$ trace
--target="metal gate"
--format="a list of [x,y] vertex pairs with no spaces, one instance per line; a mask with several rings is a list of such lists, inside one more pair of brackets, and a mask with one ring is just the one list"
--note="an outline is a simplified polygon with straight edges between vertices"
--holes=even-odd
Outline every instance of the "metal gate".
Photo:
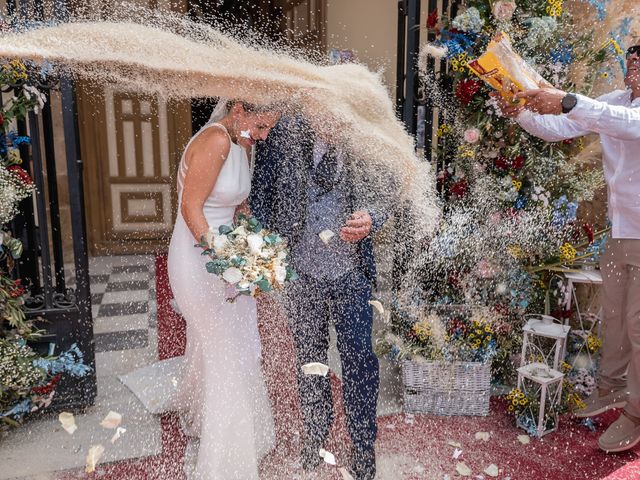
[[[421,42],[421,8],[426,7],[428,13],[437,12],[438,17],[445,15],[455,17],[462,1],[458,0],[398,0],[397,84],[396,89],[396,106],[398,115],[405,124],[409,133],[416,136],[416,143],[427,161],[435,162],[434,167],[438,171],[446,159],[433,158],[434,133],[440,123],[439,113],[425,93],[425,88],[429,88],[421,78],[418,69],[418,58]],[[426,63],[425,78],[432,82],[437,82],[438,89],[442,92],[452,92],[453,86],[449,70],[449,63],[445,58],[438,62],[429,57]],[[435,33],[429,30],[425,41],[435,41]]]
[[[25,252],[18,261],[12,274],[23,281],[30,290],[30,297],[25,306],[27,317],[47,332],[33,347],[44,354],[55,355],[67,350],[74,342],[84,354],[84,363],[92,368],[91,373],[82,378],[63,378],[56,388],[54,403],[58,408],[76,408],[91,405],[96,397],[96,384],[87,243],[85,219],[82,164],[79,153],[78,133],[74,87],[71,76],[63,71],[56,79],[43,77],[38,87],[46,97],[46,103],[39,115],[30,112],[26,121],[17,122],[17,134],[31,136],[31,146],[24,144],[20,146],[23,168],[30,172],[36,187],[36,194],[22,202],[19,215],[12,221],[11,229],[15,237],[22,241]],[[17,23],[44,20],[45,11],[42,0],[9,0],[6,5],[6,17]],[[61,195],[68,192],[68,211],[70,230],[63,230],[61,219]],[[66,2],[58,0],[53,5],[52,14],[59,19],[67,16]],[[56,161],[56,144],[64,138],[63,161]],[[0,92],[0,100],[13,94],[13,89],[20,89],[23,85],[12,85],[10,89]],[[56,116],[51,105],[53,97],[61,107]],[[67,181],[64,183],[64,173],[59,170],[66,170]],[[64,244],[71,245],[65,253]]]

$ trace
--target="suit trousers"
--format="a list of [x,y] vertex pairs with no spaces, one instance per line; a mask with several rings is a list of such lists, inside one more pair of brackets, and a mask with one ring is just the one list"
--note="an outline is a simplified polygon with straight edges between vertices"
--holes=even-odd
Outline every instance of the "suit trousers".
[[334,321],[342,370],[343,390],[347,427],[355,448],[365,450],[373,448],[377,434],[376,411],[379,388],[379,364],[372,347],[372,334],[373,312],[368,302],[371,298],[371,284],[358,268],[335,280],[322,280],[302,275],[287,288],[287,299],[285,303],[296,348],[298,384],[305,430],[305,444],[320,448],[327,438],[333,419],[333,405],[329,377],[302,374],[301,366],[314,361],[328,365],[329,322]]
[[626,388],[628,392],[628,403],[625,410],[632,415],[640,418],[640,239],[610,239],[607,244],[605,253],[599,262],[603,278],[603,342],[599,372],[600,376],[599,387],[609,389],[617,389]]

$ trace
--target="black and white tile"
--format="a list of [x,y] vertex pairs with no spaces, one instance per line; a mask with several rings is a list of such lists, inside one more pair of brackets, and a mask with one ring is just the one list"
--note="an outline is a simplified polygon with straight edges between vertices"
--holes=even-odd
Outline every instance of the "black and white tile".
[[90,259],[90,268],[94,337],[96,352],[120,351],[134,349],[147,348],[151,342],[155,343],[157,307],[155,289],[155,260],[154,256],[138,255],[95,257]]

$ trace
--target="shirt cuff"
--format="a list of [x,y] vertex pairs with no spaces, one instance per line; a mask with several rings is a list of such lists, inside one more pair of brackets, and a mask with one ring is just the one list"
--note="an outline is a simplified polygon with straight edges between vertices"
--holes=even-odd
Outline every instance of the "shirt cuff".
[[576,94],[577,102],[574,108],[566,115],[569,119],[578,121],[583,120],[595,120],[599,118],[601,111],[601,102],[592,99],[584,95]]

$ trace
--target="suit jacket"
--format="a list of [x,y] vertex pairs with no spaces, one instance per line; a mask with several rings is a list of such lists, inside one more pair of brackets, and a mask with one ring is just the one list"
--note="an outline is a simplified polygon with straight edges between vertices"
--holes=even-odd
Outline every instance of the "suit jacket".
[[[273,128],[266,141],[258,145],[255,160],[250,201],[252,214],[267,228],[277,232],[289,240],[292,245],[302,237],[305,227],[308,197],[308,186],[313,158],[314,134],[307,122],[298,118],[284,118]],[[372,234],[380,229],[388,215],[374,206],[365,191],[365,186],[354,182],[350,163],[347,158],[345,162],[350,211],[365,210],[372,216]],[[374,284],[376,279],[376,271],[372,239],[370,234],[357,244],[357,263],[367,278]]]

